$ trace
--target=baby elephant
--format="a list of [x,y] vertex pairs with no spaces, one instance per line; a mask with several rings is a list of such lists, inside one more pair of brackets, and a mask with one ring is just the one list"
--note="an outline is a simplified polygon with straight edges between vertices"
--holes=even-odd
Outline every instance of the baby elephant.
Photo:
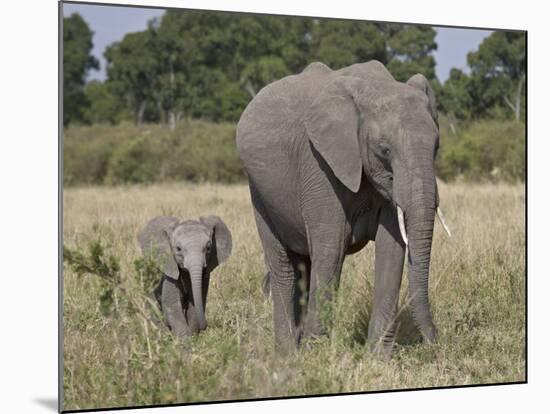
[[232,238],[230,232],[219,216],[201,217],[198,221],[192,220],[180,221],[177,217],[160,216],[152,219],[138,235],[138,240],[144,254],[153,254],[158,261],[163,277],[154,293],[159,302],[169,328],[179,337],[190,336],[206,328],[205,310],[210,274],[216,267],[230,256],[232,248]]

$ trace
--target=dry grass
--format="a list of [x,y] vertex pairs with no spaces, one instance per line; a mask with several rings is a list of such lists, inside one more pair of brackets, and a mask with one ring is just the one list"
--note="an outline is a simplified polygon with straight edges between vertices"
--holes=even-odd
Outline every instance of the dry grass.
[[[434,317],[440,333],[439,344],[431,346],[420,344],[406,308],[401,314],[398,344],[390,362],[382,362],[371,354],[364,343],[371,300],[373,273],[373,245],[346,259],[334,317],[335,325],[331,336],[285,360],[280,360],[273,352],[271,306],[262,296],[260,286],[265,270],[246,185],[172,184],[146,187],[66,189],[64,197],[64,243],[70,247],[83,247],[92,239],[101,236],[121,263],[121,273],[127,294],[136,293],[135,307],[122,307],[114,317],[103,317],[98,304],[100,285],[94,276],[78,278],[66,265],[64,275],[64,373],[65,409],[135,405],[377,390],[520,381],[525,380],[525,196],[523,186],[493,185],[440,185],[441,200],[454,238],[447,239],[440,225],[436,226],[432,261],[431,294]],[[145,299],[140,298],[133,262],[140,254],[135,236],[142,225],[155,215],[171,214],[184,218],[193,218],[206,213],[220,214],[233,233],[234,250],[230,260],[214,272],[207,310],[208,330],[183,345],[166,330],[148,319]],[[401,303],[405,302],[407,284],[404,280]],[[123,301],[119,291],[114,301]]]

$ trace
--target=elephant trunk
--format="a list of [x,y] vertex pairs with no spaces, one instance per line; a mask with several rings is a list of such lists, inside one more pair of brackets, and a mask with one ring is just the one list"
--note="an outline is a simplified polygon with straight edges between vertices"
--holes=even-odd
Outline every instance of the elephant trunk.
[[409,252],[408,257],[408,273],[410,301],[414,320],[426,341],[430,343],[435,342],[437,334],[433,323],[428,294],[429,271],[436,204],[436,187],[435,174],[433,166],[433,160],[427,156],[424,163],[415,167],[412,173],[409,202],[404,211],[408,241]]
[[194,259],[190,259],[186,267],[189,272],[190,276],[194,306],[195,308],[199,330],[203,330],[207,327],[205,316],[205,310],[203,302],[203,276],[204,260],[200,257]]

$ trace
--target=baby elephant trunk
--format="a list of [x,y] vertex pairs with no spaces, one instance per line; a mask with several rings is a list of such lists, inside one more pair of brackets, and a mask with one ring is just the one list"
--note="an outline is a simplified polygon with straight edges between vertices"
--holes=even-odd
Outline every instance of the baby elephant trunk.
[[190,259],[186,267],[190,275],[194,307],[195,307],[199,330],[203,331],[207,327],[205,316],[205,310],[203,300],[203,280],[204,258],[196,258]]

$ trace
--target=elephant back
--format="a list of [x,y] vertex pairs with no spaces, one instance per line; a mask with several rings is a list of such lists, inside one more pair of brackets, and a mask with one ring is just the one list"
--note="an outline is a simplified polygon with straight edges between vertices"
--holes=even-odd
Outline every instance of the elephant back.
[[301,74],[290,75],[267,85],[258,92],[244,110],[237,126],[236,137],[236,143],[238,152],[245,165],[249,162],[254,162],[256,154],[263,149],[275,150],[279,144],[288,144],[285,140],[302,138],[297,134],[289,134],[289,127],[301,128],[301,118],[316,97],[320,90],[319,86],[325,84],[335,72],[322,63],[316,62],[307,66]]

